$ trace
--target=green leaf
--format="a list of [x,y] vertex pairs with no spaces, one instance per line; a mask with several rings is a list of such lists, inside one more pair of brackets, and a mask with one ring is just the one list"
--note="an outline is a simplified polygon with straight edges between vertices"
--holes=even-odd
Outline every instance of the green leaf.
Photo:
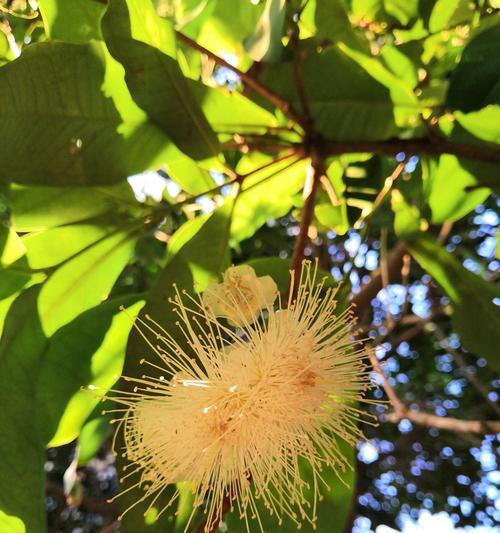
[[144,24],[138,25],[134,16],[141,7],[146,10],[148,3],[153,10],[152,3],[144,1],[138,4],[136,0],[112,0],[102,22],[102,29],[110,52],[125,68],[127,84],[135,101],[184,153],[195,159],[206,159],[219,153],[218,140],[192,94],[188,82],[183,75],[173,53],[173,30],[167,25],[167,21],[158,17],[155,12],[145,19]]
[[286,12],[286,0],[266,0],[264,10],[257,24],[255,31],[245,42],[245,48],[254,61],[275,62],[279,60],[283,51],[283,46],[281,41]]
[[[189,228],[183,227],[181,235],[177,237],[176,251],[171,256],[164,270],[147,296],[146,304],[141,313],[142,316],[149,315],[155,320],[181,343],[186,340],[175,324],[178,318],[171,310],[172,306],[167,300],[174,295],[174,282],[180,290],[185,289],[190,292],[195,288],[200,291],[211,281],[218,278],[220,274],[229,264],[229,252],[228,243],[233,205],[232,199],[228,198],[224,204],[207,217],[203,217],[203,222],[189,222]],[[121,527],[124,533],[151,532],[164,533],[175,530],[175,523],[166,511],[156,523],[145,523],[144,509],[139,506],[125,514]],[[130,336],[125,363],[124,375],[139,377],[144,373],[144,369],[139,360],[144,357],[155,362],[155,355],[135,329]],[[126,493],[118,502],[124,510],[138,500],[143,494],[141,490],[134,489]],[[157,504],[160,508],[172,496],[174,488],[167,490]],[[129,478],[124,482],[123,489],[136,482]],[[126,382],[121,382],[122,389],[131,386]],[[122,437],[118,435],[118,447]],[[172,512],[176,511],[174,505]]]
[[355,31],[349,20],[344,1],[342,0],[320,0],[316,2],[315,18],[315,22],[317,29],[317,37],[321,39],[332,39],[336,42],[343,42],[350,47],[367,52],[369,51],[369,44],[363,36]]
[[[243,43],[244,37],[249,36],[253,33],[264,8],[264,3],[256,5],[251,2],[234,2],[234,0],[218,0],[209,3],[207,13],[196,37],[198,43],[218,54],[232,54],[242,61],[247,58]],[[196,36],[191,33],[191,37]]]
[[273,114],[253,102],[237,91],[229,92],[219,88],[209,87],[199,82],[191,80],[190,86],[194,96],[201,106],[208,120],[214,129],[218,132],[225,132],[231,134],[235,131],[239,131],[241,127],[250,126],[272,127],[278,125],[277,121]]
[[457,23],[463,21],[464,15],[470,14],[471,10],[468,6],[468,2],[465,0],[437,0],[432,9],[428,23],[428,28],[431,33],[437,33],[452,25],[455,19]]
[[[304,184],[306,172],[306,161],[301,161],[286,169],[293,159],[281,162],[263,171],[257,172],[244,180],[241,191],[235,205],[231,230],[231,238],[238,242],[251,237],[267,220],[283,216],[289,212],[293,205],[296,193],[300,191]],[[272,159],[259,153],[241,158],[237,170],[242,174],[270,161]],[[279,170],[275,175],[269,178],[267,177]]]
[[0,486],[5,489],[0,491],[0,513],[5,513],[16,524],[17,530],[32,533],[42,533],[46,532],[45,500],[44,496],[45,482],[44,464],[45,460],[45,448],[38,434],[38,425],[42,422],[37,416],[37,407],[34,384],[39,366],[39,359],[46,343],[36,312],[37,289],[33,287],[20,295],[11,307],[6,319],[2,336],[0,340],[0,406],[0,453],[3,459],[0,463]]
[[0,267],[0,336],[3,330],[4,320],[11,305],[22,291],[35,284],[42,282],[46,278],[45,274],[41,273],[32,274],[24,270],[17,270],[13,268],[9,268],[5,269]]
[[385,11],[399,21],[403,25],[405,26],[418,17],[419,0],[384,0]]
[[0,510],[0,530],[4,531],[8,531],[10,533],[26,533],[25,523],[20,519],[14,516],[9,516],[4,513]]
[[85,423],[80,432],[78,439],[79,454],[78,461],[78,466],[83,466],[93,459],[99,450],[104,441],[112,434],[113,426],[111,423],[112,417],[111,415],[103,415],[92,418],[92,417]]
[[350,227],[347,215],[347,205],[344,200],[340,204],[335,206],[330,203],[320,203],[315,206],[315,215],[319,222],[328,228],[331,229],[340,235],[344,235]]
[[[132,101],[123,80],[123,71],[120,65],[112,61],[103,45],[94,41],[89,44],[70,44],[58,42],[44,42],[28,46],[18,59],[0,68],[0,117],[3,125],[0,131],[0,158],[4,161],[0,173],[0,181],[13,181],[26,184],[51,185],[93,185],[114,183],[130,175],[161,164],[165,160],[176,155],[176,150],[168,150],[166,137],[153,125],[148,123],[145,115]],[[38,83],[31,83],[35,77]]]
[[340,43],[338,46],[346,55],[358,63],[373,78],[390,91],[390,95],[393,106],[394,119],[398,127],[402,128],[411,126],[414,127],[419,123],[418,114],[420,105],[411,87],[400,74],[394,74],[384,67],[382,63],[376,59],[358,51],[350,48]]
[[[134,316],[138,313],[144,302],[133,303],[133,296],[126,299],[112,300],[89,310],[56,332],[50,340],[49,345],[37,376],[37,400],[43,407],[43,439],[50,446],[58,446],[70,442],[76,438],[87,419],[99,402],[99,397],[103,394],[116,382],[122,371],[128,335],[133,324]],[[94,395],[79,388],[92,385],[98,388]],[[126,305],[126,311],[119,312],[120,305]]]
[[172,26],[167,20],[159,17],[151,0],[112,0],[109,4],[107,12],[108,22],[103,21],[103,25],[109,25],[111,20],[116,28],[112,31],[117,38],[132,39],[137,40],[149,45],[170,56],[175,58],[177,46]]
[[[481,187],[467,192],[466,187],[479,184],[475,175],[467,170],[455,156],[449,155],[441,155],[438,160],[430,160],[423,164],[423,174],[424,188],[429,206],[432,214],[431,221],[436,224],[442,223],[447,220],[458,220],[474,209],[477,205],[485,200],[490,195],[490,189]],[[496,173],[491,175],[492,180],[496,179]]]
[[458,123],[466,130],[476,137],[485,141],[500,144],[500,105],[489,105],[479,110],[467,113],[459,111],[455,112],[455,117]]
[[[83,385],[96,378],[106,388],[113,380],[112,374],[118,372],[125,348],[127,335],[133,322],[125,319],[123,314],[118,315],[118,302],[110,302],[89,311],[62,329],[48,341],[43,333],[37,312],[38,288],[33,287],[20,294],[9,311],[0,343],[0,426],[0,452],[4,458],[0,463],[0,486],[10,488],[0,492],[0,524],[3,512],[21,521],[28,533],[42,533],[46,531],[45,503],[45,474],[44,469],[46,444],[57,428],[61,414],[65,413],[62,424],[67,439],[78,432],[79,427],[96,402],[94,398],[80,399],[79,406],[72,395]],[[69,406],[65,411],[65,405],[70,399]],[[138,304],[130,311],[138,310]]]
[[387,43],[381,50],[380,55],[384,63],[391,72],[394,75],[403,80],[408,87],[414,88],[418,84],[417,68],[410,58],[401,51],[399,47],[388,44]]
[[441,287],[453,306],[452,324],[463,344],[474,356],[486,358],[493,369],[500,370],[500,358],[498,353],[497,338],[500,325],[500,316],[493,300],[500,298],[500,291],[499,287],[470,272],[451,254],[435,241],[433,237],[420,231],[419,212],[415,206],[409,206],[399,191],[393,191],[392,203],[395,214],[395,230],[397,235],[402,238],[411,254],[420,265]]
[[199,195],[209,190],[215,186],[215,182],[206,169],[202,168],[193,160],[187,157],[166,165],[166,170],[170,178],[174,181],[186,192],[193,195]]
[[366,23],[385,19],[384,0],[352,0],[351,5],[351,9],[353,18],[357,23],[361,20]]
[[469,43],[464,50],[459,64],[452,73],[446,103],[449,107],[466,112],[475,111],[487,105],[500,103],[500,26],[496,25],[482,32]]
[[40,318],[43,328],[47,335],[51,335],[58,329],[72,320],[81,313],[95,306],[106,299],[115,281],[130,259],[135,246],[136,236],[136,230],[118,232],[104,239],[59,267],[50,277],[41,289],[38,305]]
[[38,5],[42,16],[47,37],[51,39],[75,43],[85,43],[92,39],[102,39],[100,28],[100,21],[105,9],[105,4],[95,0],[39,0]]
[[0,223],[0,266],[8,266],[16,261],[26,253],[26,248],[21,239],[13,229],[5,226]]
[[411,254],[418,262],[435,280],[439,284],[450,299],[454,309],[452,320],[453,325],[465,347],[476,357],[484,357],[493,369],[500,370],[500,361],[497,338],[500,327],[500,317],[497,306],[493,302],[493,298],[500,298],[500,291],[497,286],[488,282],[464,268],[457,259],[438,244],[428,235],[421,233],[417,233],[404,238]]
[[136,201],[128,182],[119,185],[107,187],[78,187],[64,188],[31,186],[27,187],[12,185],[8,193],[8,199],[12,212],[12,227],[19,232],[26,232],[39,231],[52,227],[87,220],[109,212],[119,212],[126,205],[134,205]]
[[48,229],[44,231],[32,233],[23,237],[22,242],[27,250],[26,257],[28,264],[31,269],[45,269],[58,265],[74,256],[78,253],[94,244],[112,233],[117,231],[117,227],[113,226],[86,224],[73,224],[75,225],[62,226]]
[[[308,49],[306,58],[301,63],[306,94],[317,131],[334,140],[368,140],[385,139],[398,135],[401,127],[407,127],[418,123],[419,104],[410,87],[390,72],[376,59],[348,47],[342,42],[319,53],[314,49]],[[266,69],[260,80],[271,87],[281,96],[292,104],[295,109],[301,109],[295,81],[292,63],[280,63]]]

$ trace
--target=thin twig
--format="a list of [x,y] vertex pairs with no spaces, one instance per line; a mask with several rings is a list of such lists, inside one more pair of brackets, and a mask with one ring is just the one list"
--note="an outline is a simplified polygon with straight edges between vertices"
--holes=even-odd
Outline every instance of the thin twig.
[[450,220],[444,222],[441,228],[438,236],[436,240],[437,244],[442,245],[445,243],[453,227],[453,222],[454,221]]
[[291,120],[303,128],[307,125],[304,118],[295,112],[292,108],[291,104],[276,94],[269,88],[251,76],[231,64],[219,56],[204,47],[177,30],[176,32],[177,38],[182,42],[191,48],[196,50],[210,58],[216,63],[227,68],[237,74],[246,85],[250,87],[272,104]]
[[362,223],[362,222],[366,223],[374,214],[378,209],[383,202],[387,195],[388,195],[397,179],[399,178],[403,171],[405,167],[407,161],[410,157],[406,157],[404,161],[400,162],[396,167],[390,176],[385,179],[384,184],[382,188],[377,195],[372,205],[371,209],[365,216],[361,216],[357,222],[358,225]]

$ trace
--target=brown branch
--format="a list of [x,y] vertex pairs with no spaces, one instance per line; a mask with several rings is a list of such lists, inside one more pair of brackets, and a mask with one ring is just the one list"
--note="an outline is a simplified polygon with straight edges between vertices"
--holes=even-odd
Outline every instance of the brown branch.
[[375,371],[380,375],[385,392],[394,410],[392,413],[385,415],[386,420],[390,422],[396,423],[403,419],[407,419],[418,425],[457,432],[487,434],[495,434],[500,432],[500,421],[494,421],[466,420],[440,416],[415,410],[410,408],[403,403],[387,379],[375,354],[370,351],[369,356],[370,361]]
[[210,58],[216,63],[229,69],[238,75],[245,84],[254,90],[281,111],[286,116],[291,120],[305,129],[306,123],[303,117],[296,113],[292,108],[291,104],[283,99],[266,86],[248,74],[242,71],[228,62],[180,32],[176,31],[177,38],[189,47],[196,50]]
[[403,418],[402,413],[406,412],[406,407],[400,399],[392,386],[389,382],[384,372],[381,367],[380,363],[374,352],[369,349],[368,354],[371,364],[373,368],[379,375],[382,381],[382,385],[389,400],[394,410],[393,415]]
[[443,417],[428,413],[421,412],[416,410],[405,407],[402,411],[394,412],[386,416],[386,419],[391,422],[397,423],[403,418],[407,419],[416,424],[425,427],[431,427],[456,432],[464,433],[495,434],[500,432],[500,421],[486,420],[488,421],[459,419],[448,417]]
[[500,164],[500,149],[491,146],[483,146],[459,143],[448,141],[443,139],[439,140],[431,140],[427,138],[421,138],[419,139],[391,139],[384,141],[324,141],[323,146],[324,152],[330,156],[348,153],[369,153],[371,152],[391,156],[393,156],[400,152],[418,154],[433,155],[450,154],[459,157],[481,161],[488,163]]
[[321,177],[325,172],[323,157],[317,154],[313,154],[310,165],[308,169],[308,175],[304,187],[304,204],[302,210],[299,228],[299,232],[296,239],[292,257],[291,268],[294,275],[294,283],[288,288],[288,297],[284,300],[294,299],[296,295],[300,279],[305,247],[307,242],[309,227],[311,223],[314,211],[315,200],[317,187]]

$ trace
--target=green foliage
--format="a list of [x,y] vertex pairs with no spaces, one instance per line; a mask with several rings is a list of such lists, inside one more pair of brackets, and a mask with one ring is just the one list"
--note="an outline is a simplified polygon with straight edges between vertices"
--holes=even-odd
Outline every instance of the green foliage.
[[[44,484],[45,447],[79,442],[80,465],[88,465],[112,431],[94,396],[79,389],[92,383],[107,391],[122,371],[135,378],[143,373],[139,360],[152,350],[135,330],[128,338],[135,314],[149,314],[171,334],[180,336],[169,300],[174,294],[173,283],[190,293],[199,292],[231,263],[249,263],[261,275],[273,275],[285,297],[299,217],[311,215],[305,255],[318,258],[321,269],[344,277],[338,309],[347,307],[351,278],[363,254],[341,247],[354,234],[372,251],[395,245],[402,238],[414,260],[410,274],[444,300],[449,326],[470,353],[498,371],[498,291],[473,248],[455,251],[440,240],[452,223],[458,228],[497,191],[500,136],[500,32],[498,4],[460,0],[269,0],[257,2],[226,0],[39,0],[34,20],[18,17],[17,5],[0,13],[0,331],[0,531],[37,533],[45,531]],[[331,490],[318,505],[319,531],[344,531],[356,482],[354,473],[345,474],[348,487],[325,472]],[[178,531],[191,510],[190,491],[183,485],[177,520],[167,512],[157,523],[138,506],[125,515],[123,532]],[[126,179],[151,169],[178,185],[162,192],[161,201],[138,202]],[[326,171],[316,185],[314,206],[306,213],[303,191],[309,192],[317,160]],[[377,309],[370,307],[359,312],[366,330],[382,336]],[[189,38],[240,69],[236,73],[195,47]],[[264,531],[289,531],[291,523],[280,526],[264,512]],[[230,530],[241,531],[242,521],[233,512],[226,518]],[[122,498],[123,509],[141,497],[135,489]],[[399,154],[401,140],[413,141],[411,153]],[[480,265],[474,274],[462,265],[469,258]],[[354,449],[344,449],[345,454],[354,462]],[[437,348],[426,348],[432,362]],[[159,177],[149,174],[144,184]]]
[[500,102],[500,85],[498,77],[500,66],[500,26],[495,26],[486,30],[473,39],[465,49],[459,64],[452,74],[446,104],[452,108],[467,112],[478,110],[488,105]]
[[476,355],[487,359],[492,368],[500,371],[500,361],[496,336],[500,326],[500,319],[497,308],[492,299],[500,297],[500,290],[467,270],[448,252],[441,248],[434,240],[423,234],[416,234],[406,239],[411,254],[420,264],[441,286],[449,298],[454,308],[452,319],[454,326],[466,348]]
[[173,31],[166,21],[157,16],[151,4],[149,11],[144,12],[135,0],[112,0],[103,21],[103,30],[106,42],[112,55],[124,66],[127,84],[134,99],[156,125],[172,139],[181,150],[195,159],[203,159],[217,154],[219,150],[217,138],[203,115],[190,91],[189,85],[183,75],[175,58],[175,44]]

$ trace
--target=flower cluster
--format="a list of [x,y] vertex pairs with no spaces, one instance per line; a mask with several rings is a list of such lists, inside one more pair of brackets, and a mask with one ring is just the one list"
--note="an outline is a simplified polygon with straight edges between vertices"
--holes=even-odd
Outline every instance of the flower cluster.
[[[352,339],[353,311],[336,312],[335,290],[317,281],[316,267],[305,264],[295,299],[282,310],[274,281],[270,277],[258,278],[250,267],[234,267],[226,271],[223,283],[208,288],[200,299],[178,292],[173,301],[185,341],[182,345],[148,316],[140,327],[154,333],[159,343],[150,342],[160,362],[143,361],[152,369],[151,375],[129,380],[138,382],[133,392],[123,393],[115,399],[127,406],[121,422],[125,445],[125,455],[140,475],[139,484],[144,490],[143,500],[150,499],[150,508],[168,485],[187,480],[192,486],[194,510],[201,508],[206,512],[205,530],[210,532],[228,508],[237,508],[250,531],[248,518],[255,517],[260,524],[259,509],[266,508],[280,520],[286,515],[299,525],[304,519],[314,525],[316,504],[321,488],[323,467],[333,468],[340,477],[348,464],[338,448],[338,437],[353,444],[361,437],[357,404],[370,384],[365,347]],[[303,479],[300,466],[306,460],[314,480],[310,487]]]

